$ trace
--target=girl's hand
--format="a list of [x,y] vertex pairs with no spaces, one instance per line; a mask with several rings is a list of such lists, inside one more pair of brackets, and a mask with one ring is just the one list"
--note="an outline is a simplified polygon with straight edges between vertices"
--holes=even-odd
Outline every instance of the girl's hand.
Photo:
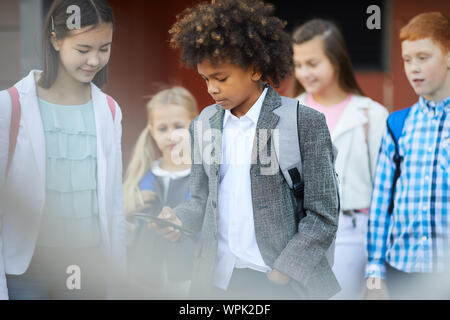
[[[166,239],[170,241],[175,242],[181,237],[181,232],[177,229],[169,226],[169,227],[160,228],[157,223],[153,222],[149,222],[148,227],[153,229],[157,229],[157,233],[162,236]],[[162,210],[158,217],[158,218],[166,220],[177,225],[181,227],[182,223],[175,214],[171,208],[166,206]]]
[[131,213],[134,212],[143,210],[147,208],[152,205],[152,203],[159,201],[157,194],[153,191],[147,190],[141,190],[135,194],[135,206],[127,211],[126,216],[126,217],[129,222],[132,218],[131,217]]
[[271,281],[277,284],[284,285],[288,284],[288,283],[290,280],[289,276],[275,269],[274,269],[269,273],[267,274],[267,278]]
[[158,201],[158,197],[156,193],[153,191],[147,190],[143,190],[137,193],[136,194],[136,199],[135,201],[136,205],[134,209],[131,211],[137,211],[148,208],[153,203]]
[[146,190],[142,190],[135,196],[137,196],[137,200],[136,203],[138,203],[138,209],[148,207],[148,205],[154,202],[158,201],[158,197],[156,193],[154,191]]

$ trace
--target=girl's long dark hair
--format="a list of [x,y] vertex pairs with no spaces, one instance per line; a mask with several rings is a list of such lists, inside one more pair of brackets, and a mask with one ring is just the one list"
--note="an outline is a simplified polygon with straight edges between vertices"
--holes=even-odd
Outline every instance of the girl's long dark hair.
[[[342,34],[336,25],[330,21],[319,19],[314,19],[307,22],[294,30],[293,37],[293,44],[301,44],[310,40],[317,36],[322,36],[324,52],[338,73],[338,79],[340,87],[347,92],[364,96],[364,95],[357,82],[354,73],[346,45]],[[295,97],[306,91],[294,76],[293,78],[293,86],[292,90]]]
[[[81,22],[81,28],[92,26],[95,27],[102,23],[110,23],[114,26],[114,18],[112,9],[109,5],[106,0],[55,0],[50,8],[44,25],[43,36],[43,72],[38,82],[39,86],[46,88],[50,88],[54,83],[57,77],[59,62],[59,54],[54,48],[51,42],[52,31],[54,32],[57,39],[63,39],[68,36],[70,31],[67,26],[67,21],[70,15],[67,11],[68,7],[75,5],[80,8]],[[107,81],[107,66],[97,73],[92,81],[95,85],[102,87]]]

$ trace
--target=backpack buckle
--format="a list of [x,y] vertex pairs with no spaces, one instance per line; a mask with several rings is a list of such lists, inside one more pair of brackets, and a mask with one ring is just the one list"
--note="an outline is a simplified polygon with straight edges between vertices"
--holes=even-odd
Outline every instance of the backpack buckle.
[[288,171],[292,181],[292,187],[295,197],[302,199],[303,199],[304,191],[304,184],[302,180],[301,179],[300,174],[297,168],[296,167],[289,170]]
[[393,159],[397,166],[399,166],[402,161],[402,158],[404,157],[400,156],[397,152],[395,155],[394,153]]

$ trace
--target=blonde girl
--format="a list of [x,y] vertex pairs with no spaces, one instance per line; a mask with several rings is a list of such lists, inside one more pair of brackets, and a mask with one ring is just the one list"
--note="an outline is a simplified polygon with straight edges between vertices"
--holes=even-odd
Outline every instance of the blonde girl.
[[[189,124],[198,114],[197,104],[195,99],[189,91],[181,87],[176,86],[159,92],[147,103],[147,125],[140,135],[135,146],[126,174],[124,184],[124,202],[128,220],[133,223],[136,228],[133,233],[130,248],[130,272],[132,289],[141,297],[149,298],[178,297],[187,291],[188,281],[182,281],[189,277],[189,263],[184,264],[183,254],[191,255],[193,248],[188,248],[178,253],[168,248],[169,244],[158,237],[143,224],[134,219],[131,212],[144,211],[159,212],[163,206],[173,207],[189,199],[190,149]],[[168,270],[172,266],[179,266],[175,272]],[[146,283],[141,290],[137,288],[141,283]],[[170,259],[176,259],[169,264]]]

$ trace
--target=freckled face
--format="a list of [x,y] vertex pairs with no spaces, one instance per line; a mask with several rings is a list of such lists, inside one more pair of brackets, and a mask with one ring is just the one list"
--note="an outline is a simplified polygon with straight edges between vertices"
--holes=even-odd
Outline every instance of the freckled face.
[[406,40],[402,42],[402,56],[404,63],[405,72],[410,84],[418,95],[421,95],[428,99],[435,100],[440,100],[450,95],[449,89],[450,81],[449,73],[450,65],[450,53],[444,54],[441,48],[437,45],[429,38],[412,41]]

